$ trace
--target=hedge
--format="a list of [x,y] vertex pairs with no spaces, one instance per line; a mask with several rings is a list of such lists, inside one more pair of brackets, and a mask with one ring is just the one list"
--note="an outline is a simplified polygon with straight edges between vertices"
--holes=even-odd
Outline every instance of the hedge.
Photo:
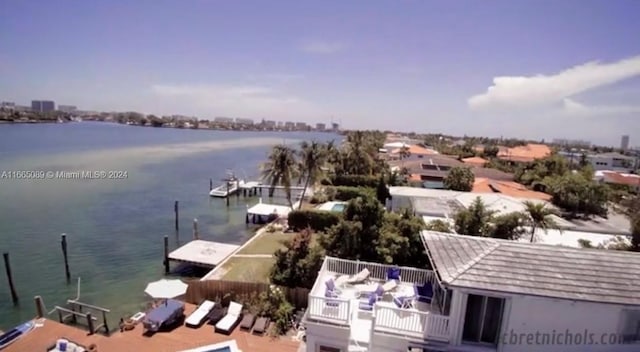
[[341,213],[317,210],[293,210],[288,215],[288,225],[295,231],[300,231],[309,228],[317,232],[323,232],[339,222],[341,218]]
[[361,175],[332,175],[330,180],[325,180],[324,184],[330,184],[334,186],[362,187],[376,187],[379,181],[379,176]]
[[374,188],[356,187],[339,186],[334,188],[336,190],[334,199],[341,201],[348,201],[360,197],[364,198],[369,197],[375,197],[376,193]]

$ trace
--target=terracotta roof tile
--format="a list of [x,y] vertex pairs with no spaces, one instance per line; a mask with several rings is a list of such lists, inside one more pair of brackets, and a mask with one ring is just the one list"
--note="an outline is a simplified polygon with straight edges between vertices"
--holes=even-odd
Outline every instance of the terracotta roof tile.
[[485,159],[480,157],[472,157],[468,158],[465,158],[461,161],[467,164],[478,165],[483,166],[489,161]]
[[515,182],[495,180],[484,178],[476,178],[474,184],[472,191],[474,193],[498,193],[518,198],[525,198],[545,200],[550,200],[552,196],[545,193],[529,190],[525,186]]

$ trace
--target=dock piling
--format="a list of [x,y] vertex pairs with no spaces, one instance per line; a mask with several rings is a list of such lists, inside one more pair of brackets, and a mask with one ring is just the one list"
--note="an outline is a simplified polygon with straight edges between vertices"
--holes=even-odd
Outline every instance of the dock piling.
[[165,274],[169,274],[170,270],[169,259],[169,246],[168,237],[166,234],[164,237],[164,262],[163,262],[165,269]]
[[9,252],[4,252],[6,253],[3,253],[5,268],[8,282],[12,299],[14,305],[18,305],[19,299],[17,294],[15,288],[13,281],[11,269],[9,257]]
[[175,228],[176,236],[180,235],[179,234],[179,201],[176,200],[174,203],[174,207],[175,223]]
[[64,234],[61,234],[61,244],[63,255],[65,268],[65,272],[67,283],[71,282],[70,281],[70,271],[68,261],[68,256],[67,245],[66,234],[62,233]]
[[209,184],[209,191],[211,192],[213,188],[213,182],[211,178],[210,177]]
[[194,240],[198,240],[199,239],[198,226],[198,222],[197,218],[194,218],[193,223],[193,238]]
[[94,324],[93,320],[92,315],[89,311],[86,315],[88,328],[89,330],[89,335],[93,335],[95,333]]
[[42,318],[44,317],[43,306],[43,302],[41,296],[35,296],[34,299],[36,307],[37,318]]
[[230,203],[229,202],[230,195],[229,193],[230,189],[229,186],[229,182],[226,182],[226,193],[227,191],[226,196],[226,206],[228,207]]

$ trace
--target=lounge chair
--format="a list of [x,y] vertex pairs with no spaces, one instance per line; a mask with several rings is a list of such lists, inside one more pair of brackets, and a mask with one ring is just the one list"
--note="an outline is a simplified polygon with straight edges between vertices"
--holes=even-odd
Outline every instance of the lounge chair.
[[400,269],[399,267],[392,267],[387,270],[387,280],[394,280],[398,282],[402,281],[401,280]]
[[376,293],[372,293],[374,294],[369,295],[366,301],[360,301],[359,304],[359,309],[362,310],[368,311],[372,311],[375,304],[379,299],[380,298]]
[[265,317],[259,317],[256,321],[253,327],[252,333],[255,334],[260,335],[264,335],[268,327],[270,320],[269,318]]
[[185,325],[189,327],[196,328],[202,325],[207,317],[210,311],[214,308],[215,304],[213,301],[206,300],[197,307],[195,311],[191,313],[185,321]]
[[207,315],[206,319],[208,319],[208,324],[213,325],[217,324],[226,314],[226,310],[221,304],[217,303],[214,307]]
[[427,303],[431,303],[434,293],[432,284],[430,282],[426,282],[422,285],[415,284],[414,286],[415,296],[417,296],[418,301],[421,302]]
[[245,315],[244,315],[242,320],[240,323],[239,327],[241,330],[250,331],[252,328],[256,320],[256,316],[252,314],[247,314]]
[[218,332],[229,335],[233,330],[237,326],[241,319],[243,306],[241,304],[231,301],[226,314],[215,326],[215,332]]
[[414,306],[414,301],[416,297],[412,295],[406,296],[408,295],[397,295],[399,296],[394,296],[393,299],[394,303],[400,308],[406,308],[406,309],[415,307]]
[[149,332],[156,332],[162,328],[167,327],[177,322],[184,317],[184,303],[177,300],[169,299],[146,314],[143,323],[144,329]]
[[370,271],[366,268],[365,268],[357,274],[353,276],[351,276],[345,279],[343,279],[346,284],[352,284],[350,285],[356,284],[363,283],[367,281],[370,275]]

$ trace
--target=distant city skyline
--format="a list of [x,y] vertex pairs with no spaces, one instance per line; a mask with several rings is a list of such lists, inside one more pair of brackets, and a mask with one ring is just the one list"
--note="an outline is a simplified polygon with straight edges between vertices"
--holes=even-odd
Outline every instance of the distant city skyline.
[[114,5],[109,1],[74,2],[62,0],[53,2],[19,1],[0,2],[0,78],[0,99],[24,104],[40,97],[94,111],[134,111],[164,115],[182,114],[212,120],[217,116],[329,124],[332,116],[345,127],[497,137],[501,136],[550,140],[556,137],[619,146],[621,135],[640,130],[640,43],[631,39],[640,31],[640,2],[631,0],[608,2],[593,0],[460,2],[438,1],[371,1],[366,4],[343,2],[300,3],[293,1],[270,3],[252,1],[238,2],[158,1],[138,0]]

